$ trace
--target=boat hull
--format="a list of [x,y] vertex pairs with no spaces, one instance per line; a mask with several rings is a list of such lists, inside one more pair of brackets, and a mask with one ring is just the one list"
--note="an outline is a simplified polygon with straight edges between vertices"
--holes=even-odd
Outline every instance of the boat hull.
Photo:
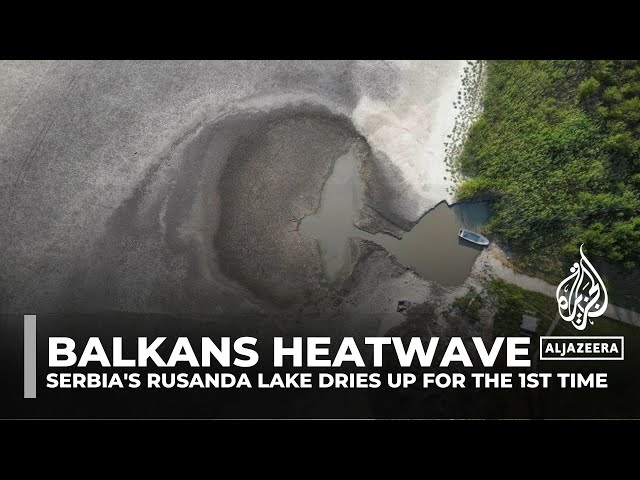
[[489,246],[489,240],[485,237],[481,235],[474,232],[469,231],[465,229],[460,229],[458,236],[464,240],[477,245],[484,246]]

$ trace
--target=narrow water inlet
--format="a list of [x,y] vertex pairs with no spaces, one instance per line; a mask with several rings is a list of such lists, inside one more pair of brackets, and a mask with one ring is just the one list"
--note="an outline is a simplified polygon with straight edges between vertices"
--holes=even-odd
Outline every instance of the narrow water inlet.
[[468,276],[481,248],[467,242],[458,237],[459,228],[479,231],[489,218],[489,205],[483,202],[465,203],[448,206],[444,201],[425,214],[415,226],[400,239],[381,233],[374,235],[359,229],[352,224],[363,204],[357,165],[357,157],[352,150],[337,160],[332,171],[323,188],[320,206],[317,212],[304,218],[300,223],[298,232],[317,239],[325,273],[329,281],[334,281],[342,276],[351,263],[350,238],[360,238],[374,242],[383,247],[401,263],[411,268],[422,277],[446,285],[457,285],[462,283]]
[[351,263],[351,252],[348,239],[352,237],[358,237],[366,233],[358,229],[352,224],[362,205],[359,176],[357,169],[357,159],[354,152],[351,150],[335,162],[332,172],[325,182],[321,196],[320,207],[316,213],[303,218],[298,227],[298,232],[316,239],[318,243],[325,274],[330,281],[336,280]]

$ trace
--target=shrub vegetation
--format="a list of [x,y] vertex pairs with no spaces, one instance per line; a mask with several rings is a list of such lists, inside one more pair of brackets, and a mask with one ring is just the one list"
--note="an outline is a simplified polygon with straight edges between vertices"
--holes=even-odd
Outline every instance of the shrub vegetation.
[[486,229],[487,233],[497,236],[513,251],[559,272],[562,263],[573,262],[580,244],[585,242],[585,251],[589,257],[631,269],[640,267],[640,61],[489,61],[483,114],[471,128],[460,159],[460,169],[468,177],[458,190],[459,199],[489,199],[495,212]]

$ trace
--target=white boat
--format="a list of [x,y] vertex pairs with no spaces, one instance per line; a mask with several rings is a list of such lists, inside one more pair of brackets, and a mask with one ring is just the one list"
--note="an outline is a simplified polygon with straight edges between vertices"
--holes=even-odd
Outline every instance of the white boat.
[[470,242],[474,243],[478,245],[485,246],[489,245],[489,240],[483,236],[477,233],[464,229],[459,229],[459,237]]

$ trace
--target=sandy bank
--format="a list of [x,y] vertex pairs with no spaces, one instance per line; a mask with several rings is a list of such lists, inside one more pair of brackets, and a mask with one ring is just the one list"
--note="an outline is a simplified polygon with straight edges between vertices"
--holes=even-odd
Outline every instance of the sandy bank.
[[474,64],[463,60],[449,61],[390,61],[384,63],[399,73],[397,94],[392,101],[383,101],[372,98],[366,94],[362,95],[352,115],[355,125],[367,139],[376,155],[387,162],[383,167],[389,177],[389,185],[394,191],[391,208],[410,222],[416,221],[427,211],[443,200],[452,203],[455,183],[447,163],[448,146],[457,136],[460,140],[468,124],[462,117],[472,115],[477,103],[472,101],[469,90],[474,86],[464,80],[475,74]]

